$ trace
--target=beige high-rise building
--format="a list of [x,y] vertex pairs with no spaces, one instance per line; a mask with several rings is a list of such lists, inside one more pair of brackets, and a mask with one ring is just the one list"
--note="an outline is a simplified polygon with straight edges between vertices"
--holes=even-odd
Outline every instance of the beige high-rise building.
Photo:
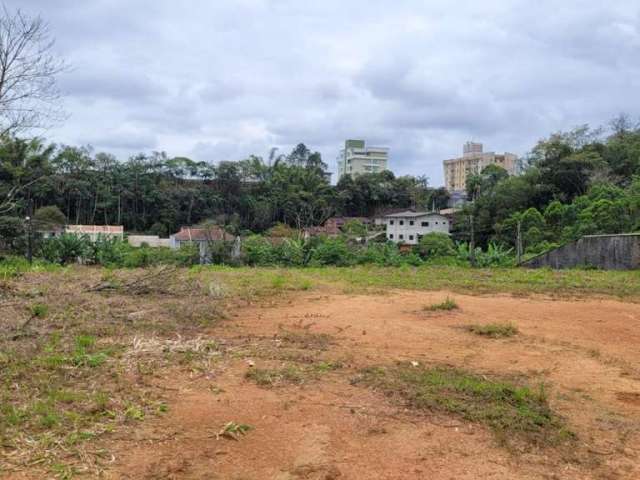
[[464,191],[466,188],[466,182],[469,175],[479,173],[487,166],[493,164],[503,167],[510,175],[515,175],[519,173],[518,159],[516,155],[511,153],[497,154],[494,152],[483,152],[483,147],[482,143],[470,142],[466,142],[463,147],[463,156],[459,158],[444,160],[443,163],[445,183],[445,188],[450,191]]

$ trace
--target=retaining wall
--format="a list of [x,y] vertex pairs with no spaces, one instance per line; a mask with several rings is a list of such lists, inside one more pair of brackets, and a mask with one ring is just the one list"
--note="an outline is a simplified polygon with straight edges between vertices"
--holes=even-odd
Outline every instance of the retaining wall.
[[521,263],[522,266],[533,268],[548,267],[557,269],[577,267],[593,267],[602,269],[623,270],[636,269],[640,268],[640,233],[632,234],[600,235],[585,236],[578,240],[562,246]]

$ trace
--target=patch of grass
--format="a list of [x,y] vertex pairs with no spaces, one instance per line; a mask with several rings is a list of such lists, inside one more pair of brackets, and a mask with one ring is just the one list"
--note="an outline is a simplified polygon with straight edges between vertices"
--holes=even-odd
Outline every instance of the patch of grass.
[[282,330],[278,335],[278,337],[282,342],[306,349],[325,350],[333,343],[333,339],[330,335],[322,333],[316,333],[305,331],[298,332],[287,330]]
[[391,367],[376,367],[365,369],[354,381],[383,392],[388,396],[400,399],[409,406],[418,409],[453,414],[466,420],[487,425],[507,443],[513,439],[520,439],[541,445],[554,444],[574,437],[566,428],[562,419],[550,409],[544,385],[534,388],[499,379],[492,380],[485,376],[449,367],[435,367],[429,368],[402,363]]
[[424,311],[449,311],[459,309],[459,306],[455,300],[449,297],[447,297],[443,302],[430,305],[423,308]]
[[477,324],[466,326],[467,330],[477,335],[485,336],[493,338],[506,338],[514,336],[519,333],[517,326],[511,323],[492,323],[488,324]]
[[308,365],[301,366],[294,364],[290,364],[280,368],[252,368],[246,372],[245,377],[249,380],[254,381],[257,385],[265,387],[271,387],[281,385],[300,385],[319,378],[322,375],[342,367],[341,362],[321,361]]
[[30,309],[31,311],[32,316],[36,318],[44,318],[47,316],[49,309],[47,305],[41,303],[37,303],[32,305]]
[[253,381],[259,386],[270,387],[282,384],[294,384],[299,385],[305,382],[306,378],[308,375],[307,371],[297,366],[290,365],[279,369],[256,368],[252,368],[246,372],[245,377],[246,378]]

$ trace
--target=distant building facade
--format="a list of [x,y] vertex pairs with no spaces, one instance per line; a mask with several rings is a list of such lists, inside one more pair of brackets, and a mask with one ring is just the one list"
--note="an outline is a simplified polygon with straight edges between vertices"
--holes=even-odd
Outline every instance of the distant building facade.
[[449,192],[460,191],[465,191],[468,176],[479,173],[488,165],[497,165],[503,168],[511,175],[515,175],[519,173],[519,167],[517,155],[510,153],[497,154],[494,152],[483,152],[483,144],[474,142],[466,142],[463,148],[463,156],[458,158],[443,161],[445,183],[445,187]]
[[171,239],[167,238],[161,238],[156,235],[128,235],[127,239],[129,244],[135,247],[140,247],[144,245],[151,247],[171,247]]
[[204,226],[200,227],[181,227],[180,231],[170,236],[170,248],[177,249],[187,245],[197,245],[199,251],[201,263],[210,263],[211,257],[211,245],[217,242],[233,242],[236,238],[227,232],[222,228],[218,226]]
[[124,230],[123,226],[95,225],[66,225],[64,230],[66,234],[71,234],[79,236],[86,236],[93,242],[97,241],[100,238],[109,239],[116,238],[123,241],[124,235]]
[[449,234],[450,230],[450,220],[443,215],[433,212],[423,212],[405,211],[384,216],[384,220],[386,227],[386,236],[388,240],[399,244],[414,245],[418,244],[423,235],[430,233],[440,233]]
[[378,173],[388,169],[388,164],[389,148],[385,147],[367,147],[364,140],[346,140],[344,148],[341,150],[337,160],[337,168],[338,180],[348,174],[352,176],[368,173]]

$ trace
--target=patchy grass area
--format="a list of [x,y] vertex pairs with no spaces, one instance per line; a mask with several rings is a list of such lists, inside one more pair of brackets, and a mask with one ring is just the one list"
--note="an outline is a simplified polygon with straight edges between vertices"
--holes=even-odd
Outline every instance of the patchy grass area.
[[[154,386],[154,379],[165,372],[197,378],[218,372],[225,359],[255,358],[265,363],[248,371],[247,379],[265,387],[310,383],[350,362],[350,352],[334,353],[341,330],[335,330],[336,337],[315,331],[327,319],[322,311],[298,316],[298,322],[284,318],[273,333],[217,341],[210,330],[225,321],[234,321],[226,312],[255,301],[268,308],[291,292],[317,292],[318,297],[338,291],[357,293],[385,292],[392,288],[430,290],[441,289],[458,292],[568,295],[607,295],[640,302],[640,272],[563,271],[507,269],[486,270],[457,267],[382,268],[375,267],[294,269],[205,267],[116,270],[74,266],[65,268],[14,261],[0,267],[0,473],[39,468],[44,477],[68,478],[75,473],[95,475],[109,459],[108,452],[93,448],[114,432],[125,432],[147,419],[167,413],[167,391]],[[405,366],[364,371],[361,382],[402,399],[413,406],[447,412],[489,425],[495,430],[541,440],[562,437],[562,423],[548,408],[544,392],[500,380],[492,381],[470,373],[438,369],[430,370]],[[491,336],[506,336],[504,326],[472,326],[474,333]],[[428,310],[452,310],[457,304],[450,298]]]
[[454,414],[466,420],[487,425],[503,440],[508,442],[512,437],[542,445],[553,444],[572,438],[572,434],[566,429],[561,418],[550,409],[544,387],[541,385],[537,388],[516,384],[503,379],[490,379],[485,376],[449,367],[434,367],[430,368],[403,363],[390,367],[374,367],[363,370],[355,382],[382,391],[385,395],[398,398],[411,407],[418,409]]
[[447,297],[443,302],[430,305],[423,308],[424,311],[432,312],[435,311],[449,311],[459,309],[459,306],[455,300],[449,297]]
[[252,368],[245,373],[245,378],[254,382],[260,386],[267,387],[271,387],[289,384],[300,385],[318,379],[321,375],[337,369],[342,368],[342,364],[338,362],[322,361],[307,365],[290,364],[280,368]]
[[477,335],[490,337],[493,338],[504,338],[511,337],[518,334],[518,330],[517,326],[511,323],[492,323],[488,324],[476,324],[467,326],[466,329],[471,332]]
[[524,295],[537,294],[544,294],[561,296],[602,295],[624,298],[635,301],[640,301],[640,271],[621,271],[572,270],[556,271],[545,269],[530,270],[519,268],[474,269],[463,267],[425,266],[394,268],[368,267],[315,269],[309,272],[312,277],[327,281],[339,281],[355,287],[370,288],[370,287],[427,290],[449,290],[462,293],[473,293],[484,294],[501,292]]
[[18,272],[5,280],[0,289],[0,458],[0,471],[18,471],[34,465],[62,478],[69,478],[73,472],[95,474],[104,458],[101,453],[88,454],[85,444],[115,431],[132,427],[149,416],[161,415],[168,409],[164,400],[166,392],[153,388],[149,381],[160,369],[177,366],[188,371],[209,370],[221,356],[221,346],[198,338],[199,330],[222,319],[220,302],[212,297],[207,286],[189,278],[186,271],[175,272],[171,277],[157,276],[154,270],[110,271],[86,268],[59,269],[53,272],[43,272],[36,265],[35,272]]

